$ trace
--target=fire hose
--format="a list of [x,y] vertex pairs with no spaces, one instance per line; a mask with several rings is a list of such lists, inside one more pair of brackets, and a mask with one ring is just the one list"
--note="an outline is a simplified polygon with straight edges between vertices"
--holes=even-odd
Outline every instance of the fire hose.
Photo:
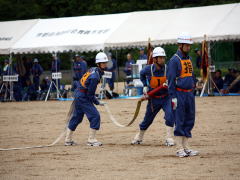
[[112,114],[110,110],[108,105],[106,103],[104,106],[109,117],[114,124],[119,127],[127,127],[131,125],[137,118],[141,107],[141,103],[145,100],[147,100],[156,96],[154,95],[161,90],[163,90],[167,89],[167,85],[163,84],[165,85],[162,85],[156,88],[149,92],[145,95],[142,96],[144,97],[139,98],[138,102],[137,103],[137,104],[133,118],[129,121],[130,122],[124,125],[118,122],[114,116]]

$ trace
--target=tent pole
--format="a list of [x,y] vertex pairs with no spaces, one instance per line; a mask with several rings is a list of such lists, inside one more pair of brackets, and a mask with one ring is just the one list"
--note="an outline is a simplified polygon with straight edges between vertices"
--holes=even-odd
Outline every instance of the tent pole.
[[[211,79],[212,79],[212,72],[207,71],[209,72],[208,79],[208,86],[209,84],[208,89],[208,93],[209,95],[213,95],[213,87]],[[208,46],[208,63],[210,67],[213,63],[212,64],[211,53],[211,42],[209,41],[207,41],[208,45],[207,48]]]
[[[59,98],[59,93],[58,86],[59,88],[58,81],[60,79],[56,79],[56,85],[57,89],[56,87],[57,94],[57,98]],[[57,60],[59,59],[55,60],[56,61],[55,64],[56,68],[55,66],[56,70],[56,74],[58,72],[57,69]],[[56,57],[58,58],[57,54],[58,55],[56,52]]]
[[119,76],[119,74],[118,67],[119,69],[118,64],[118,59],[117,48],[115,52],[116,56],[116,60],[117,70],[116,75],[117,73],[117,93],[119,93],[118,90]]
[[73,57],[73,53],[74,52],[70,51],[70,56],[71,70],[71,85],[72,87],[74,82],[73,81],[73,64],[74,62]]
[[[12,53],[10,53],[9,62],[9,64],[8,75],[12,75],[13,74],[13,70],[12,67],[13,69],[12,64]],[[12,81],[9,82],[10,88],[10,95],[9,100],[12,101],[13,99],[13,85]]]

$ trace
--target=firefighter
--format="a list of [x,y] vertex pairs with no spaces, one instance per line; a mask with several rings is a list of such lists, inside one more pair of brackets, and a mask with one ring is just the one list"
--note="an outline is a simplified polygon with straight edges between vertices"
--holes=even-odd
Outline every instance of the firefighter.
[[177,149],[176,156],[181,157],[193,156],[198,154],[198,151],[193,150],[189,148],[188,141],[192,136],[191,131],[194,126],[195,120],[195,98],[193,92],[194,86],[193,67],[191,59],[189,56],[190,48],[193,43],[191,36],[187,35],[182,35],[177,38],[178,48],[177,52],[173,56],[168,63],[167,69],[168,91],[171,99],[173,110],[175,122],[175,128],[174,133],[177,145]]
[[[165,145],[169,146],[173,146],[174,145],[174,141],[172,137],[173,135],[173,131],[174,121],[172,115],[171,102],[168,95],[167,88],[161,90],[154,95],[154,97],[149,99],[148,102],[144,119],[139,125],[140,129],[139,134],[138,132],[131,144],[141,144],[143,140],[144,135],[146,131],[152,123],[154,119],[158,112],[159,112],[162,108],[165,113],[165,122],[167,129],[167,137],[165,143]],[[166,84],[166,70],[165,59],[166,55],[164,49],[160,47],[156,47],[153,51],[153,55],[152,55],[154,63],[143,68],[140,73],[140,79],[142,82],[144,86],[143,90],[144,94],[146,94],[154,89],[158,87]]]
[[74,110],[68,125],[67,134],[66,133],[65,144],[67,146],[76,145],[76,144],[72,139],[73,132],[75,131],[79,123],[81,123],[83,119],[84,114],[86,115],[90,123],[90,128],[89,137],[87,143],[87,145],[92,146],[100,146],[103,144],[94,137],[96,136],[96,132],[100,129],[100,115],[98,111],[94,105],[104,105],[104,103],[97,100],[95,96],[95,92],[98,84],[107,67],[108,58],[107,57],[105,53],[101,52],[99,52],[96,56],[95,63],[96,61],[97,67],[91,68],[84,74],[80,81],[79,85],[80,86],[75,89],[74,102]]

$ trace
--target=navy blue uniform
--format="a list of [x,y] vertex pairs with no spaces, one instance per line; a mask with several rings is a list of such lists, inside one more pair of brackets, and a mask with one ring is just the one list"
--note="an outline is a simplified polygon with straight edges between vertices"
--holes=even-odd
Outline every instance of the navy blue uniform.
[[139,56],[139,60],[144,60],[148,59],[146,54],[141,55]]
[[134,60],[128,60],[125,64],[124,72],[125,72],[127,76],[130,76],[132,73],[132,69],[131,64],[135,64]]
[[26,72],[23,78],[23,87],[26,87],[27,86],[26,81],[29,80],[30,80],[31,71],[33,63],[29,60],[25,59],[27,58],[22,58],[24,59],[24,65]]
[[37,96],[34,85],[32,84],[29,85],[23,89],[23,94],[22,101],[36,100]]
[[86,61],[82,60],[81,61],[77,61],[73,63],[74,76],[74,80],[79,81],[82,77],[87,71],[87,65]]
[[196,66],[199,70],[201,67],[201,60],[202,62],[201,56],[198,55],[196,59]]
[[39,89],[40,81],[40,77],[43,72],[43,69],[40,64],[36,63],[34,63],[32,67],[31,72],[33,76],[33,82],[35,90],[38,90]]
[[[148,102],[144,119],[140,124],[140,130],[147,130],[148,128],[152,123],[155,117],[160,110],[163,109],[165,113],[165,125],[173,127],[174,125],[174,121],[172,115],[171,101],[167,94],[168,94],[167,90],[162,90],[157,93],[156,93],[154,98],[149,99]],[[153,65],[148,65],[141,70],[140,75],[140,79],[142,82],[144,86],[148,86],[150,91],[152,90],[158,86],[163,85],[164,82],[165,84],[166,79],[165,66],[161,67],[161,69],[157,70],[156,65],[152,64]],[[154,79],[156,79],[156,83],[155,84]]]
[[112,59],[108,61],[108,66],[107,71],[112,72],[112,78],[108,78],[107,81],[107,82],[109,85],[110,90],[113,90],[114,88],[114,83],[116,76],[116,74],[117,64],[115,59]]
[[176,54],[172,57],[168,63],[167,69],[168,89],[169,94],[171,98],[177,98],[177,106],[176,110],[172,111],[174,112],[175,122],[175,128],[174,135],[177,136],[181,136],[190,137],[192,136],[191,131],[194,125],[195,121],[195,98],[192,90],[194,86],[193,67],[189,56],[185,57],[183,56],[182,52],[178,50]]
[[229,73],[225,75],[224,82],[224,89],[226,89],[229,85],[230,87],[230,84],[234,81],[235,77],[230,73]]
[[41,92],[47,92],[50,86],[51,81],[50,83],[49,79],[43,79],[41,85],[40,83]]
[[69,122],[68,128],[74,132],[79,123],[81,123],[84,115],[85,113],[90,123],[90,128],[94,129],[99,130],[100,126],[100,115],[98,111],[94,105],[99,105],[99,101],[96,99],[95,94],[96,89],[99,82],[103,74],[103,72],[98,68],[91,68],[88,72],[84,74],[81,80],[80,79],[79,87],[75,89],[75,95],[74,93],[75,103],[75,108],[72,116]]
[[[224,83],[223,79],[221,78],[223,77],[216,78],[216,77],[213,79],[215,84],[216,84],[217,88],[214,87],[214,92],[219,92],[217,91],[222,89],[223,89]],[[218,90],[217,89],[218,87]]]

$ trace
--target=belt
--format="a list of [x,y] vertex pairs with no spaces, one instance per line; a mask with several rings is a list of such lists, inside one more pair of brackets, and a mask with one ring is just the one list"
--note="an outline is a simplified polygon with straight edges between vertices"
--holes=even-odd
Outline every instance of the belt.
[[79,89],[80,92],[87,93],[87,90],[85,89]]
[[186,92],[192,92],[193,89],[188,89],[176,88],[177,91]]
[[153,96],[153,98],[163,98],[167,96],[169,94],[165,94],[163,95],[157,96]]

